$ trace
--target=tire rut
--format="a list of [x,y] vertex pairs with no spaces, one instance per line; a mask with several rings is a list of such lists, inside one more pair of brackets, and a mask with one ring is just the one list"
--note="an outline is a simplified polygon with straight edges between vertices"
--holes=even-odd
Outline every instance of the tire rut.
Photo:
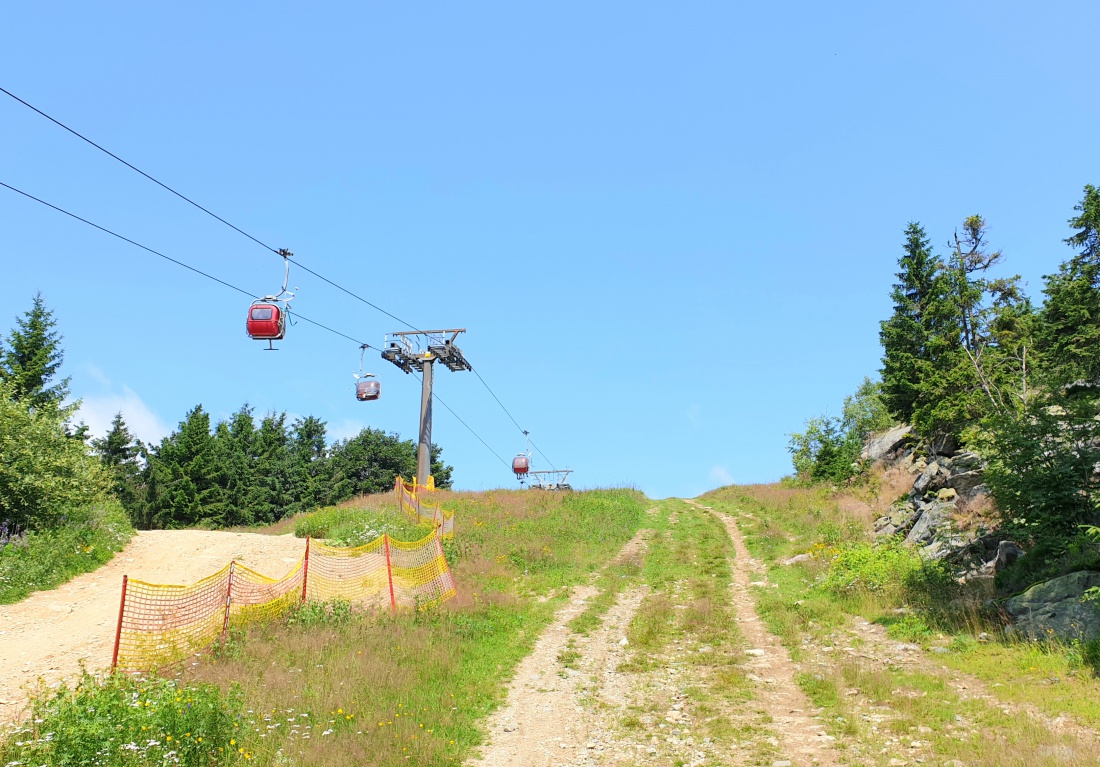
[[744,665],[753,672],[749,678],[755,683],[754,695],[773,722],[783,759],[794,767],[805,765],[835,766],[839,764],[836,752],[830,744],[833,738],[826,733],[824,725],[810,714],[812,706],[795,680],[797,668],[779,639],[768,631],[756,611],[755,601],[751,592],[751,571],[760,566],[751,558],[734,518],[692,500],[682,499],[687,503],[716,515],[723,523],[734,545],[735,555],[732,564],[733,582],[731,596],[742,632],[750,648],[745,651],[751,659]]

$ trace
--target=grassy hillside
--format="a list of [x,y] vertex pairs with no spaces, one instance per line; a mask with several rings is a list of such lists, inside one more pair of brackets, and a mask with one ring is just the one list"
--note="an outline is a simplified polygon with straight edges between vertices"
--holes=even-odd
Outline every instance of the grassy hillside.
[[[776,587],[757,590],[758,609],[771,631],[781,638],[797,662],[808,647],[838,645],[858,616],[884,627],[888,637],[932,653],[941,667],[977,676],[1007,704],[1027,704],[1053,718],[1068,713],[1085,726],[1100,726],[1100,707],[1096,674],[1100,669],[1099,644],[1028,643],[1005,638],[997,611],[988,607],[986,590],[969,591],[938,563],[922,561],[913,551],[894,545],[871,546],[868,521],[893,497],[893,488],[879,476],[879,484],[859,495],[812,488],[770,485],[721,488],[701,498],[718,511],[736,515],[752,555],[762,561],[766,581]],[[943,688],[943,680],[897,668],[868,679],[858,657],[838,655],[828,674],[804,675],[800,682],[808,696],[839,724],[835,736],[859,726],[844,690],[872,686],[889,699],[898,690],[912,690],[915,697],[934,696],[944,710],[911,705],[907,720],[949,740],[953,716],[977,716],[964,701]],[[1007,715],[984,723],[986,740],[1027,738],[1009,731],[1020,723]],[[987,764],[981,741],[965,763]],[[1019,748],[1041,748],[1041,742],[1017,742]],[[784,562],[803,553],[809,556],[791,564]],[[1035,730],[1030,724],[1019,733]]]
[[[568,587],[590,580],[638,530],[646,500],[635,491],[609,490],[573,493],[521,492],[438,494],[446,507],[457,510],[456,538],[448,549],[460,596],[436,610],[417,613],[361,612],[344,603],[308,604],[279,623],[255,627],[183,671],[175,699],[229,712],[182,732],[160,706],[156,717],[141,708],[106,705],[110,700],[135,694],[142,700],[144,685],[165,700],[164,682],[116,680],[104,688],[87,679],[77,707],[70,693],[41,698],[33,725],[17,738],[28,744],[60,725],[97,732],[107,723],[161,744],[141,751],[143,759],[163,755],[167,737],[190,744],[191,764],[409,765],[460,765],[482,738],[476,723],[499,704],[504,683],[563,601]],[[359,501],[360,509],[327,510],[297,518],[295,525],[355,530],[364,521],[372,525],[392,501],[390,494]],[[32,756],[15,745],[13,736],[0,751],[0,764]],[[71,745],[74,757],[89,756],[94,747]],[[207,750],[192,746],[201,731]]]

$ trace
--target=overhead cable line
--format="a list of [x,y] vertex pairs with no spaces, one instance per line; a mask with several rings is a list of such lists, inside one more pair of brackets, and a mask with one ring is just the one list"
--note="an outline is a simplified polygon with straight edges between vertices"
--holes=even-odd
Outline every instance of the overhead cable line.
[[[136,241],[22,190],[1,181],[0,186],[62,214],[81,222],[111,236],[222,285],[247,297],[254,299],[258,297],[244,289]],[[339,336],[359,345],[374,348],[350,336],[324,324],[309,318],[297,312],[293,312],[294,317]],[[499,460],[507,464],[485,440],[448,405],[444,401],[433,395],[445,408]]]
[[[146,172],[64,123],[0,86],[0,91],[80,139],[181,199],[259,245],[277,255],[283,256],[280,250],[271,246],[158,179]],[[312,275],[354,298],[410,328],[416,327],[352,291],[325,277],[319,273],[303,265],[299,262],[295,262],[298,268]]]
[[[1,186],[114,237],[220,284],[253,299],[259,298],[246,290],[140,243],[26,192],[0,181]],[[293,316],[298,319],[323,329],[358,344],[362,342],[348,335],[298,313],[294,311]]]
[[238,232],[249,239],[274,253],[278,254],[278,250],[254,237],[171,187],[133,165],[87,137],[7,90],[0,86],[0,91],[67,131],[151,181]]
[[[41,116],[124,165],[145,178],[259,245],[277,255],[283,256],[283,252],[266,243],[180,192],[129,162],[73,128],[26,101],[1,86],[0,91]],[[415,325],[397,316],[360,295],[302,264],[300,261],[295,261],[297,267],[355,299],[411,329],[416,329]],[[524,430],[476,370],[475,374],[508,417],[524,435],[529,437],[528,431]],[[554,463],[531,441],[532,445],[553,468]]]
[[538,447],[534,442],[530,440],[529,432],[523,428],[507,409],[499,398],[478,372],[476,368],[472,369],[477,377],[496,402],[512,421],[520,432],[526,436],[531,445],[547,462],[556,471],[554,464]]

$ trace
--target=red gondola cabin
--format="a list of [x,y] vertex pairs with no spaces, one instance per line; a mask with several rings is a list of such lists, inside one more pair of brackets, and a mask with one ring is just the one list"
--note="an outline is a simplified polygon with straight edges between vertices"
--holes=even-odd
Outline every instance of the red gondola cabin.
[[285,312],[279,305],[272,303],[257,303],[250,306],[246,328],[248,335],[254,340],[282,340],[285,335]]
[[363,378],[358,381],[356,385],[356,396],[359,401],[372,401],[380,398],[381,389],[380,382],[372,378]]
[[527,455],[520,454],[513,459],[512,466],[514,473],[519,477],[525,476],[529,470],[529,459]]

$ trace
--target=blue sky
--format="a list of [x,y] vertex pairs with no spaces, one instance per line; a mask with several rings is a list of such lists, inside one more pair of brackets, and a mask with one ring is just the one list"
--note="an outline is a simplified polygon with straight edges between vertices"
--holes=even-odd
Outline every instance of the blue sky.
[[[1095,2],[1031,3],[508,3],[150,4],[12,4],[0,34],[0,84],[268,243],[293,250],[302,263],[422,327],[467,327],[460,344],[483,377],[556,466],[572,466],[577,486],[635,485],[654,496],[693,494],[727,482],[770,481],[790,472],[785,436],[812,415],[831,410],[879,365],[878,322],[890,313],[888,294],[907,221],[922,221],[939,250],[966,215],[985,215],[1009,272],[1023,274],[1033,297],[1069,250],[1061,241],[1084,183],[1100,183],[1096,140],[1095,35],[1100,9]],[[245,298],[0,189],[1,327],[42,291],[65,332],[66,369],[95,429],[120,408],[144,439],[160,438],[197,403],[223,418],[243,404],[322,417],[336,437],[370,426],[414,437],[419,403],[418,382],[378,359],[368,364],[383,380],[383,400],[365,405],[352,396],[359,351],[351,342],[299,323],[274,355],[244,336]],[[279,288],[280,260],[4,96],[0,98],[0,179],[258,294]],[[515,484],[504,461],[524,447],[522,436],[474,375],[438,371],[436,392],[494,449],[496,456],[439,406],[433,432],[462,489]],[[398,324],[298,270],[295,310],[371,344]]]

